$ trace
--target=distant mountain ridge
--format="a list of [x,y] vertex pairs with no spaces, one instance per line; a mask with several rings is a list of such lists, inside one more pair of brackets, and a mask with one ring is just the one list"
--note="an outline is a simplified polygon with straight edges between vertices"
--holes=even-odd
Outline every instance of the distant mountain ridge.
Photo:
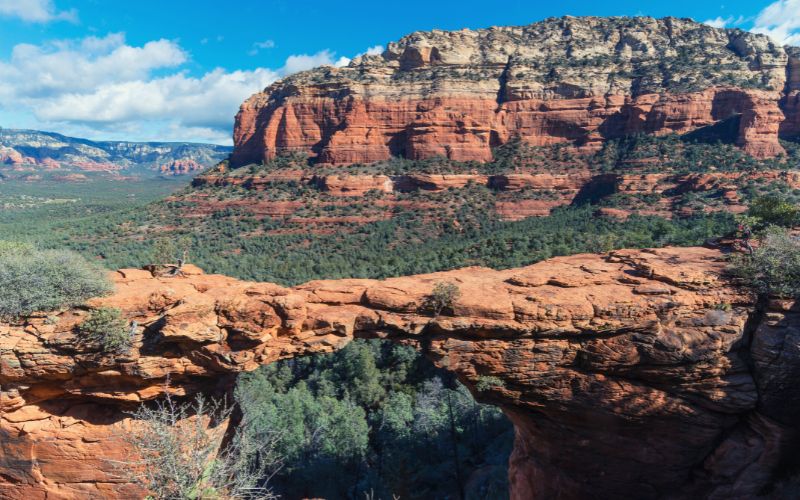
[[57,133],[32,130],[0,128],[0,168],[29,169],[33,167],[48,169],[73,168],[86,171],[120,171],[128,173],[158,173],[166,175],[179,175],[192,173],[209,167],[225,159],[233,149],[229,146],[184,142],[95,141],[65,136]]

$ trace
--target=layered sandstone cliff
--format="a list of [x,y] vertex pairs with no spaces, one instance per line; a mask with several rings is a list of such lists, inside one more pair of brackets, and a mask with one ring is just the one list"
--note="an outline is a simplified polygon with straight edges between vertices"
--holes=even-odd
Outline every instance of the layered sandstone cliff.
[[[609,497],[664,498],[745,498],[767,491],[795,453],[800,400],[795,383],[800,372],[798,307],[791,301],[774,301],[759,308],[753,295],[732,285],[724,276],[725,260],[718,250],[696,248],[632,251],[558,258],[525,268],[500,271],[478,268],[386,280],[317,281],[291,289],[265,283],[243,282],[186,267],[184,277],[155,278],[147,271],[123,270],[114,274],[116,293],[93,304],[120,307],[137,326],[132,351],[124,356],[105,356],[77,343],[72,328],[88,315],[82,308],[0,327],[0,495],[4,498],[133,498],[141,493],[115,475],[114,461],[126,455],[112,432],[130,405],[163,395],[168,377],[170,390],[180,395],[229,387],[235,373],[283,358],[336,349],[355,337],[378,337],[413,343],[438,365],[454,372],[481,400],[500,406],[516,426],[516,442],[509,469],[513,499]],[[454,282],[462,292],[452,308],[436,318],[422,306],[436,282]],[[475,388],[482,376],[496,377],[503,382],[479,393]]]
[[390,44],[382,54],[361,56],[342,68],[324,67],[294,75],[276,83],[247,100],[238,112],[234,133],[233,166],[261,162],[289,152],[303,152],[323,164],[369,163],[397,156],[415,159],[443,156],[453,160],[488,161],[493,148],[518,135],[532,145],[570,144],[589,149],[608,139],[636,133],[685,133],[731,119],[737,120],[737,143],[754,157],[771,157],[783,152],[777,136],[798,133],[798,107],[785,97],[800,89],[800,57],[796,48],[781,48],[765,36],[734,30],[717,29],[686,19],[564,17],[520,27],[496,27],[478,30],[416,32]]

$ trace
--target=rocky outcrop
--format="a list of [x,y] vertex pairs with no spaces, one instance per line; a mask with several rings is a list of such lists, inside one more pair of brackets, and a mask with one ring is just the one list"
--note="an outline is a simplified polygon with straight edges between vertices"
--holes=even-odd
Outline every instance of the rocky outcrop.
[[180,159],[176,159],[160,166],[159,169],[162,175],[167,175],[176,176],[185,175],[197,172],[204,169],[202,165],[191,159],[186,159],[182,158]]
[[[371,191],[376,197],[367,207],[360,205],[353,212],[361,220],[383,220],[394,216],[393,208],[405,206],[404,193],[435,194],[447,191],[455,195],[472,187],[486,187],[493,198],[492,202],[499,219],[512,221],[532,217],[548,216],[554,208],[579,204],[594,196],[598,199],[613,195],[632,197],[658,196],[658,201],[648,201],[645,205],[622,208],[641,214],[669,217],[695,214],[697,209],[681,205],[685,194],[692,193],[712,196],[716,205],[703,207],[707,211],[720,210],[739,212],[746,209],[746,193],[739,191],[750,183],[765,185],[776,183],[783,184],[792,189],[800,188],[800,172],[796,170],[761,170],[734,172],[722,172],[709,169],[708,173],[599,173],[584,169],[563,169],[557,173],[523,172],[491,175],[474,173],[458,174],[435,174],[413,173],[398,175],[373,174],[315,173],[312,168],[307,170],[284,170],[265,173],[226,175],[215,170],[195,177],[192,184],[197,189],[183,193],[174,199],[190,203],[184,217],[201,217],[225,208],[242,208],[255,215],[288,218],[312,230],[315,224],[332,222],[331,218],[309,217],[307,212],[324,207],[339,207],[358,202]],[[310,188],[327,196],[302,196],[302,191],[292,200],[270,200],[252,196],[246,200],[237,199],[218,201],[215,188],[227,189],[233,187],[268,193],[277,186],[284,190]],[[442,202],[432,197],[429,205],[434,208],[443,206]],[[418,211],[425,207],[416,204]]]
[[311,178],[309,182],[320,190],[334,196],[362,196],[371,191],[377,191],[385,193],[390,193],[394,191],[394,182],[389,176],[381,175],[369,175],[365,176],[347,175],[333,175],[329,176],[315,176]]
[[685,133],[729,120],[738,120],[736,141],[747,153],[763,159],[783,152],[777,136],[792,129],[780,126],[792,113],[781,107],[783,94],[798,90],[798,50],[776,46],[768,37],[735,30],[716,29],[686,19],[564,17],[520,27],[496,27],[480,30],[416,32],[390,44],[383,54],[358,57],[345,68],[324,67],[294,75],[276,83],[246,101],[235,118],[233,166],[262,162],[293,151],[310,155],[318,163],[335,165],[376,162],[397,156],[418,160],[438,156],[460,161],[490,161],[493,148],[518,135],[530,145],[570,144],[580,148],[596,148],[603,140],[639,133]]
[[787,78],[787,85],[786,90],[788,94],[796,91],[800,91],[800,47],[786,47],[787,53],[789,59],[788,63]]
[[790,137],[796,138],[800,137],[800,91],[795,91],[785,96],[783,104],[783,109],[787,119],[781,124],[781,134]]
[[[477,268],[381,281],[356,279],[312,282],[291,289],[265,283],[243,282],[186,267],[182,278],[156,278],[144,270],[123,270],[114,274],[116,293],[91,304],[120,307],[137,326],[130,354],[107,357],[75,342],[74,327],[88,315],[82,308],[0,327],[0,489],[4,498],[83,497],[130,498],[138,493],[115,474],[112,461],[124,456],[113,430],[131,404],[161,396],[166,389],[180,395],[229,387],[235,373],[283,358],[336,349],[355,337],[378,337],[413,343],[438,365],[455,373],[479,399],[500,406],[516,426],[516,442],[509,469],[513,499],[603,497],[670,498],[745,498],[767,491],[777,474],[794,455],[800,403],[795,382],[800,372],[797,306],[793,301],[774,301],[759,309],[753,296],[724,278],[725,258],[717,250],[694,248],[629,251],[557,258],[525,268],[502,271]],[[425,308],[425,299],[440,280],[457,284],[462,295],[438,318]],[[502,381],[480,392],[475,388],[484,376]]]
[[12,148],[2,147],[4,148],[0,148],[0,164],[11,165],[20,165],[25,163],[25,159],[22,154]]

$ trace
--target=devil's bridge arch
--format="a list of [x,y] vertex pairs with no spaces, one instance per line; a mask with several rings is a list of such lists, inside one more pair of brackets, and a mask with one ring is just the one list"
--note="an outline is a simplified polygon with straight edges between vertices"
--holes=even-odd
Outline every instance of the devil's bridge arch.
[[[503,383],[480,393],[480,400],[500,406],[516,426],[515,447],[509,464],[512,498],[655,497],[749,496],[765,490],[791,454],[800,407],[795,381],[800,374],[799,323],[793,302],[773,301],[767,311],[756,310],[754,297],[723,279],[724,260],[717,250],[696,248],[614,252],[611,256],[587,255],[559,258],[524,268],[502,271],[479,268],[384,280],[317,281],[293,288],[208,275],[188,265],[183,277],[156,278],[144,270],[123,270],[113,274],[117,292],[93,304],[121,308],[139,327],[131,353],[117,357],[76,350],[73,329],[88,313],[79,309],[62,312],[56,320],[33,316],[20,324],[0,326],[0,496],[7,498],[127,498],[139,494],[134,486],[118,482],[107,463],[122,454],[108,432],[130,406],[163,395],[168,377],[171,391],[184,394],[228,388],[237,373],[283,358],[338,349],[355,336],[399,339],[414,344],[439,366],[451,371],[471,389],[481,376],[499,377]],[[419,307],[439,280],[454,282],[462,292],[451,311],[435,317]]]

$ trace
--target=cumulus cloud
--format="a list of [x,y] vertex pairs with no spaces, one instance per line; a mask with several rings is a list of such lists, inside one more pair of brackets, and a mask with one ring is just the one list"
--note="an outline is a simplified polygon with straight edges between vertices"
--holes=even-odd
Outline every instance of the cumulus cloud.
[[[385,49],[382,45],[375,45],[377,46],[370,47],[364,52],[359,53],[354,56],[354,58],[358,58],[367,55],[379,55],[383,53]],[[349,65],[352,59],[347,57],[342,56],[335,61],[329,60],[328,65],[332,65],[336,67],[343,67]]]
[[767,6],[754,18],[737,17],[733,16],[724,17],[720,16],[703,22],[707,25],[718,28],[727,28],[740,26],[753,20],[752,32],[768,35],[776,41],[784,45],[800,45],[800,0],[777,0]]
[[63,11],[58,11],[51,0],[0,0],[0,16],[18,18],[26,22],[39,23],[44,23],[61,20],[73,22],[77,22],[77,13],[75,10]]
[[377,46],[370,47],[362,54],[358,54],[361,55],[379,55],[383,53],[385,49],[382,45],[375,45]]
[[[40,45],[20,44],[13,48],[7,61],[0,59],[0,117],[28,116],[37,128],[93,138],[124,138],[134,140],[198,140],[229,143],[234,115],[243,100],[281,77],[321,65],[343,65],[350,61],[329,51],[289,56],[282,67],[231,71],[217,68],[200,75],[193,75],[184,69],[191,56],[174,41],[162,39],[135,46],[126,43],[124,34],[114,33],[103,37],[88,37],[78,40],[51,41]],[[14,123],[1,123],[12,128]]]
[[771,37],[782,44],[789,45],[800,45],[800,0],[778,0],[768,6],[759,13],[754,23],[753,32],[765,34]]
[[264,87],[276,79],[278,75],[270,70],[260,68],[255,70],[227,72],[221,69],[216,69],[198,78],[194,78],[182,73],[146,80],[135,80],[104,84],[87,93],[67,93],[45,100],[35,112],[36,116],[45,121],[75,121],[113,124],[118,122],[179,117],[182,123],[191,127],[224,127],[230,124],[234,112],[245,97]]
[[43,45],[19,44],[13,47],[9,61],[0,61],[0,96],[10,93],[17,98],[44,97],[68,93],[90,92],[103,85],[146,78],[155,70],[179,66],[188,60],[188,54],[175,43],[165,39],[149,42],[140,47],[126,46],[124,35],[117,33],[102,38],[88,37],[78,41],[53,41]]
[[311,55],[306,54],[294,55],[289,56],[286,61],[284,66],[281,70],[281,74],[290,74],[320,66],[330,66],[341,67],[345,66],[351,62],[349,58],[343,56],[336,59],[334,52],[326,49],[315,54]]

